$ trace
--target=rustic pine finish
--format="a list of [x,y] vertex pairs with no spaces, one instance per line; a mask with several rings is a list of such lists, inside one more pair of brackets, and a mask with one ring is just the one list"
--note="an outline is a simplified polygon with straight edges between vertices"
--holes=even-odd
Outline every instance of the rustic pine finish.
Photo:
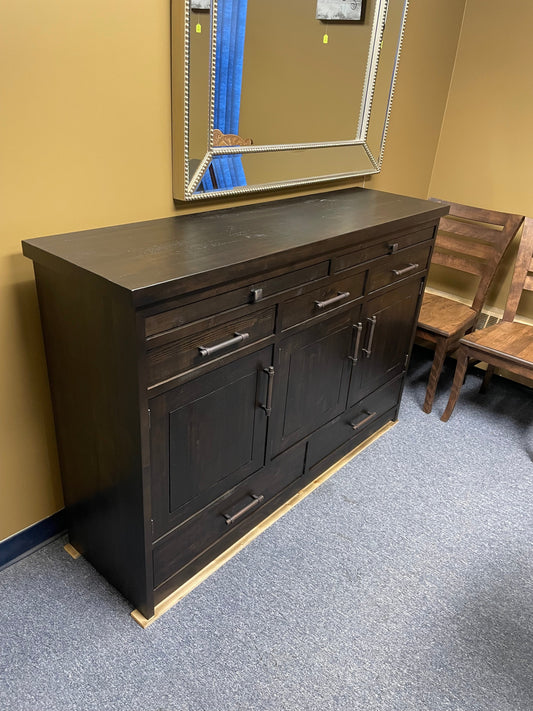
[[55,417],[71,543],[149,619],[160,602],[317,477],[397,415],[436,226],[448,206],[364,189],[349,189],[289,200],[24,241],[24,253],[34,261]]
[[482,391],[487,388],[495,368],[501,368],[527,378],[533,378],[533,326],[514,321],[523,290],[533,291],[533,219],[526,217],[509,293],[502,321],[490,327],[480,330],[461,339],[457,357],[457,364],[449,402],[440,420],[447,422],[452,413],[457,401],[470,359],[486,363],[488,367],[482,385]]
[[431,263],[474,275],[479,281],[471,306],[438,295],[425,293],[419,317],[417,336],[421,341],[434,344],[435,352],[422,411],[431,412],[436,390],[446,355],[456,349],[461,337],[473,330],[488,291],[504,253],[523,221],[523,216],[486,210],[450,202],[450,214],[440,220],[439,230]]

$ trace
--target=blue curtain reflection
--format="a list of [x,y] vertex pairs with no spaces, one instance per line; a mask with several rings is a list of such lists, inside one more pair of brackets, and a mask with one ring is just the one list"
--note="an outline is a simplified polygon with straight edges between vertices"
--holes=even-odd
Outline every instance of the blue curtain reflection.
[[[217,11],[217,30],[215,76],[214,115],[214,127],[226,134],[239,134],[239,126],[245,37],[247,9],[247,0],[218,0]],[[215,156],[202,181],[200,190],[227,189],[247,184],[240,154],[227,156]]]

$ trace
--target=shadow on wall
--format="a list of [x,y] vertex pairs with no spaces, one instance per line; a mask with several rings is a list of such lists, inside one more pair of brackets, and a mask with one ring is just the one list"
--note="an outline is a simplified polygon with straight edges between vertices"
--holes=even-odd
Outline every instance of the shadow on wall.
[[[45,356],[36,289],[34,279],[16,281],[23,275],[34,273],[27,269],[28,261],[21,253],[7,256],[7,273],[13,275],[13,280],[5,289],[10,291],[3,301],[4,307],[11,301],[13,313],[9,319],[9,338],[12,343],[12,352],[16,352],[16,362],[9,365],[8,381],[5,386],[9,396],[23,399],[28,409],[25,421],[15,423],[23,442],[28,442],[32,435],[31,428],[36,428],[44,437],[48,459],[48,470],[59,482],[59,469],[55,434]],[[13,445],[21,444],[13,441]],[[28,431],[23,431],[26,426]]]

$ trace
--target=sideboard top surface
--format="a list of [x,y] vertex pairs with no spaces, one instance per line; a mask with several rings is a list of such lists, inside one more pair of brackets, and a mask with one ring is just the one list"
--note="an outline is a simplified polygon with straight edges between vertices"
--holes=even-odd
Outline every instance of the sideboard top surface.
[[23,240],[23,253],[37,263],[59,270],[74,267],[97,276],[131,293],[134,302],[140,305],[154,299],[166,297],[165,287],[171,284],[175,294],[202,287],[203,275],[213,281],[214,272],[222,271],[220,281],[233,278],[258,260],[271,257],[270,268],[276,264],[276,255],[283,255],[284,261],[305,256],[305,251],[317,243],[336,238],[335,247],[349,247],[391,231],[435,220],[448,210],[443,205],[425,200],[360,188],[351,188],[295,198],[123,225]]

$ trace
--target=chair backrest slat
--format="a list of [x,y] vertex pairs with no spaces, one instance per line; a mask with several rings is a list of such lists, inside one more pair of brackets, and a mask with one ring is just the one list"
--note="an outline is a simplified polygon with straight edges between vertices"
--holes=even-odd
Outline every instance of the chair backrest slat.
[[533,218],[526,218],[524,224],[523,230],[518,251],[516,257],[514,270],[503,319],[505,321],[513,321],[518,307],[523,290],[533,291]]
[[528,275],[526,278],[524,285],[524,290],[533,291],[533,275]]
[[467,273],[480,277],[482,276],[484,269],[484,265],[477,261],[457,254],[452,254],[442,253],[439,251],[434,251],[432,258],[432,264],[437,264]]
[[[474,310],[480,311],[503,255],[517,232],[524,218],[523,216],[453,203],[446,203],[450,205],[449,215],[440,219],[438,234],[432,258],[432,263],[471,274],[480,279],[471,305]],[[432,199],[436,202],[445,203],[445,201]]]
[[494,257],[495,250],[492,246],[473,241],[469,242],[463,239],[448,233],[441,233],[439,228],[439,233],[437,237],[435,247],[439,253],[441,251],[457,252],[482,260],[487,261]]
[[507,223],[509,217],[509,213],[507,213],[464,205],[459,203],[455,203],[435,198],[431,198],[432,201],[450,205],[450,214],[460,218],[470,219],[481,222],[503,226]]
[[499,226],[496,227],[483,223],[454,219],[454,216],[448,217],[441,218],[439,226],[439,231],[452,233],[464,237],[482,242],[487,242],[493,245],[497,246],[501,239],[502,228]]

